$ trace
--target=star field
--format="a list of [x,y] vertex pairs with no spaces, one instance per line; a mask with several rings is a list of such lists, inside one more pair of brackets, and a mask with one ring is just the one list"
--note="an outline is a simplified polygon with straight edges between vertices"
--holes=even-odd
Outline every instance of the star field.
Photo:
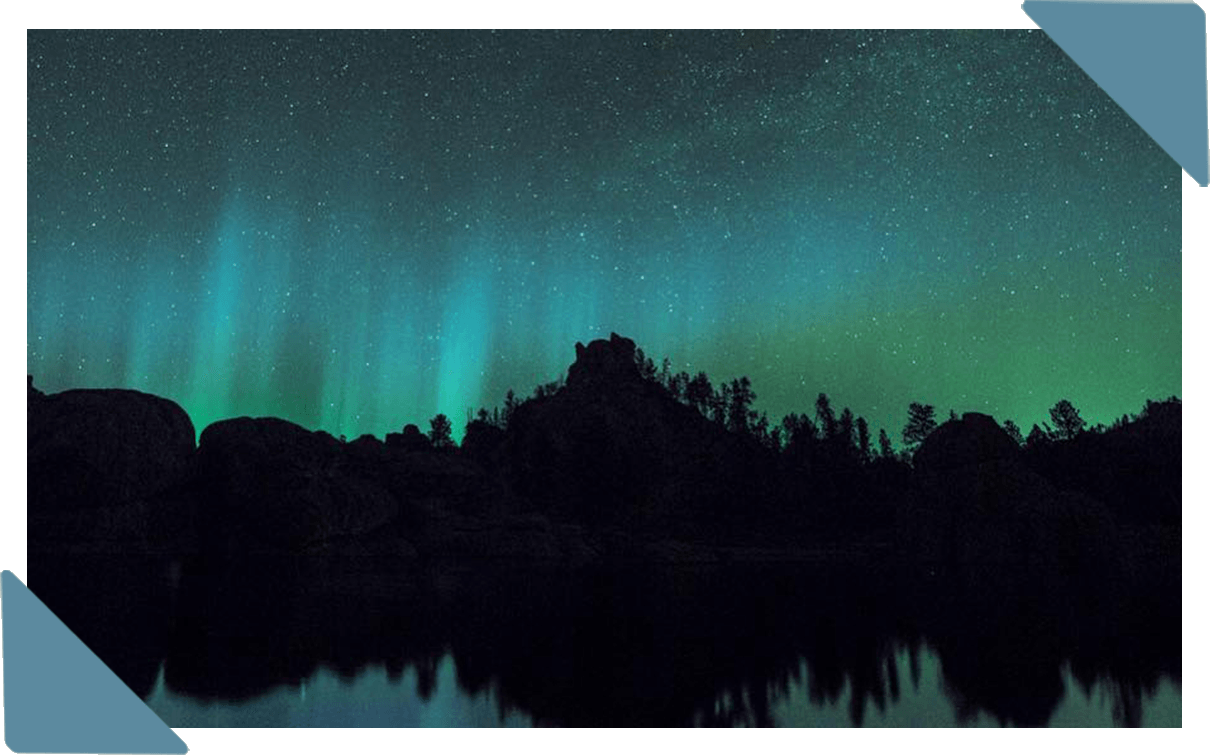
[[498,405],[510,387],[523,395],[567,369],[576,342],[619,332],[677,370],[706,371],[716,383],[746,374],[770,418],[809,410],[821,390],[897,438],[911,400],[1012,419],[1027,430],[1060,398],[1068,398],[1095,424],[1181,391],[1181,176],[1177,165],[1040,31],[650,32],[29,32],[28,36],[28,366],[42,390],[114,386],[150,391],[179,401],[198,426],[240,414],[279,416],[335,434],[385,433],[444,411],[460,426],[468,408]]

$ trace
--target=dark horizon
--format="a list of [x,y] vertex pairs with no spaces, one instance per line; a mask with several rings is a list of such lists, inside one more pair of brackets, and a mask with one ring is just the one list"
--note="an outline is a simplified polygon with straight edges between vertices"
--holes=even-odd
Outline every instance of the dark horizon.
[[[964,552],[998,517],[1040,528],[1045,541],[999,532],[1023,558],[1072,559],[1065,547],[1039,545],[1067,532],[1070,516],[1111,534],[1112,519],[1180,528],[1182,403],[1177,397],[1151,402],[1109,425],[1091,425],[1070,400],[1060,399],[1049,409],[1050,422],[1025,428],[981,413],[945,414],[932,405],[912,402],[902,432],[887,432],[820,392],[811,411],[771,419],[753,408],[755,393],[747,376],[715,385],[708,375],[664,372],[631,339],[615,334],[576,347],[566,380],[539,385],[531,395],[509,395],[504,405],[467,418],[464,437],[454,438],[452,419],[438,413],[423,430],[416,422],[379,437],[337,437],[273,417],[237,417],[197,428],[180,405],[164,397],[123,390],[83,390],[46,394],[28,377],[30,516],[44,517],[38,537],[57,543],[90,521],[89,510],[131,510],[147,543],[166,539],[177,549],[240,553],[247,547],[304,552],[347,536],[394,539],[418,526],[421,533],[450,514],[479,516],[506,530],[494,539],[512,540],[506,522],[533,514],[552,521],[654,533],[691,543],[752,538],[765,545],[871,538],[902,539],[901,528],[931,530],[941,548]],[[209,509],[217,518],[194,529],[189,511]],[[918,542],[908,547],[912,558],[939,557]],[[956,537],[952,527],[965,518],[967,537]],[[1020,507],[1036,507],[1035,522]],[[976,484],[964,494],[961,478]]]
[[[343,435],[322,427],[310,427],[296,422],[288,417],[279,417],[266,413],[255,413],[216,418],[214,422],[244,417],[280,419],[297,424],[309,431],[322,432],[345,441],[368,435],[382,441],[390,433],[398,433],[408,425],[415,425],[426,435],[430,433],[432,420],[437,416],[404,418],[392,427],[355,436]],[[910,420],[910,406],[920,403],[933,408],[938,423],[954,417],[962,417],[966,412],[914,401],[902,407],[902,423],[891,427],[868,426],[872,444],[876,448],[880,430],[885,430],[897,453],[907,453],[902,432]],[[706,370],[700,370],[696,373],[679,372],[670,367],[666,374],[662,369],[662,360],[655,359],[639,345],[638,354],[640,360],[645,359],[655,381],[668,388],[669,378],[685,377],[693,378],[700,373],[705,374],[716,394],[737,379],[751,379],[746,375],[724,380],[717,379]],[[507,394],[500,402],[468,407],[460,416],[438,412],[449,420],[454,443],[463,443],[467,425],[486,412],[488,417],[498,418],[506,403]],[[769,428],[780,427],[793,415],[815,418],[817,400],[820,394],[828,396],[826,391],[803,397],[801,408],[782,416],[772,416],[759,410],[760,386],[752,381],[751,386],[756,400],[749,405],[754,419],[763,414]],[[1179,393],[1166,396],[1148,396],[1136,407],[1103,421],[1089,419],[1080,406],[1074,406],[1087,429],[1110,428],[1124,419],[1138,417],[1148,404],[1182,400]],[[1049,405],[1047,415],[1037,422],[1025,423],[1014,418],[991,415],[1001,427],[1007,422],[1013,423],[1026,438],[1035,425],[1049,434],[1056,430],[1051,412],[1056,404],[1070,399],[1059,397]],[[557,377],[540,382],[529,388],[510,391],[518,402],[548,393],[552,387],[560,387],[565,384],[568,370],[564,369]],[[137,390],[126,386],[73,386],[62,390]],[[843,410],[853,410],[854,419],[864,419],[864,415],[852,407],[835,404],[834,408],[837,415]],[[30,386],[44,393],[62,392],[45,390],[35,375],[28,375]],[[190,416],[198,439],[206,426],[200,425]],[[180,405],[179,400],[172,396],[158,396]],[[703,414],[710,416],[709,410],[703,410]]]

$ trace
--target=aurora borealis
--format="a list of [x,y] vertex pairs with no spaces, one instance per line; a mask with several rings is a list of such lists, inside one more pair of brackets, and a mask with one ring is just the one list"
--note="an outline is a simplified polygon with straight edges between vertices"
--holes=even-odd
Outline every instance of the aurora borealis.
[[746,374],[769,417],[809,410],[821,390],[897,440],[911,400],[1012,419],[1027,430],[1060,398],[1069,398],[1093,424],[1139,410],[1145,399],[1181,394],[1181,176],[1178,166],[1041,32],[545,32],[29,32],[28,41],[27,361],[39,388],[130,387],[174,399],[190,413],[197,429],[224,417],[274,415],[338,435],[382,434],[445,411],[459,429],[468,408],[498,405],[509,387],[521,394],[560,375],[574,357],[573,344],[617,331],[678,370],[706,371],[716,383]]

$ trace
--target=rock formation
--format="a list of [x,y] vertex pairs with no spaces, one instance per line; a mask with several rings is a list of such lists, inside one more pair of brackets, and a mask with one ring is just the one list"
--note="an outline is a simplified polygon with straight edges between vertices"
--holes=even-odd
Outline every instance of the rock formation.
[[187,478],[194,449],[194,427],[181,406],[163,398],[131,390],[73,390],[47,395],[35,389],[30,380],[27,405],[28,483],[28,508],[30,539],[32,543],[109,541],[116,543],[144,541],[155,514],[153,500]]
[[424,452],[432,449],[432,444],[429,438],[425,436],[415,424],[408,424],[403,429],[403,433],[388,433],[385,441],[387,446],[405,451],[418,452]]
[[638,383],[641,378],[635,359],[636,347],[633,340],[611,333],[609,340],[598,339],[591,342],[587,347],[578,341],[575,345],[576,361],[569,367],[567,383],[569,387],[582,388],[594,385],[613,386]]
[[397,513],[397,502],[377,483],[347,472],[342,463],[342,444],[327,433],[311,431],[281,419],[243,417],[213,423],[202,432],[198,450],[198,474],[206,505],[214,509],[204,515],[206,548],[227,547],[237,551],[297,551],[322,544],[331,538],[368,532],[390,520]]
[[1019,457],[1020,451],[1017,445],[991,416],[972,412],[964,414],[960,420],[951,420],[944,423],[930,434],[915,454],[914,463],[918,469],[936,473],[986,462],[1014,460]]
[[915,455],[915,476],[923,494],[922,506],[909,514],[908,527],[917,539],[908,546],[915,554],[943,558],[960,563],[1076,568],[1104,564],[1111,556],[1104,547],[1113,535],[1113,524],[1100,502],[1060,490],[1028,467],[1017,446],[992,417],[970,412],[935,429]]
[[[760,498],[762,450],[754,441],[734,435],[672,398],[660,384],[642,378],[636,365],[634,341],[614,334],[609,339],[576,346],[576,361],[569,366],[566,385],[553,395],[524,402],[513,414],[501,451],[513,491],[556,519],[692,536],[695,530],[720,526],[741,502]],[[752,517],[753,511],[747,507],[743,516]]]

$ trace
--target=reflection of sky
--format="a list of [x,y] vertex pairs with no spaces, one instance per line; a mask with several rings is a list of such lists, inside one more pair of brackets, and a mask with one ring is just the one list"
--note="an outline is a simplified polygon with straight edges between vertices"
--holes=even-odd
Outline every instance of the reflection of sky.
[[[951,727],[960,726],[995,727],[999,725],[995,718],[981,709],[972,720],[959,722],[954,706],[947,696],[938,657],[931,649],[923,647],[918,655],[920,675],[918,685],[912,684],[908,651],[902,648],[895,654],[899,681],[899,701],[892,703],[888,692],[886,707],[880,710],[871,699],[866,700],[862,725],[866,727]],[[816,705],[810,701],[807,693],[810,670],[804,666],[801,672],[802,683],[792,684],[789,696],[776,700],[772,707],[774,719],[780,727],[851,727],[849,708],[852,691],[851,682],[847,681],[837,700]],[[1112,695],[1108,681],[1098,680],[1087,696],[1068,670],[1064,669],[1063,676],[1066,693],[1049,721],[1051,727],[1114,727]],[[1181,689],[1167,678],[1160,682],[1154,695],[1142,699],[1142,725],[1149,727],[1181,727]]]
[[379,665],[364,668],[353,680],[344,680],[326,667],[320,669],[299,686],[281,686],[254,699],[239,703],[203,702],[173,692],[163,683],[163,672],[145,702],[169,727],[321,727],[326,728],[391,727],[488,727],[529,725],[528,716],[509,711],[502,723],[494,693],[489,691],[473,697],[467,695],[457,686],[455,660],[448,654],[438,663],[435,687],[429,699],[424,701],[417,692],[417,672],[409,666],[396,681],[389,679],[385,668]]
[[[525,726],[531,723],[529,715],[511,710],[501,722],[495,695],[490,690],[474,697],[466,695],[457,684],[454,656],[447,654],[438,664],[435,689],[427,701],[418,696],[416,670],[409,666],[396,681],[391,681],[382,665],[367,666],[351,682],[323,667],[298,687],[282,686],[249,701],[238,703],[202,702],[172,692],[164,685],[162,672],[146,702],[170,727],[478,727]],[[888,692],[883,710],[867,698],[862,725],[868,727],[995,727],[999,723],[982,709],[972,720],[959,722],[952,700],[946,694],[938,657],[926,646],[919,651],[919,684],[912,684],[908,651],[901,648],[896,654],[900,690],[898,702],[891,702]],[[800,669],[800,683],[792,682],[788,696],[773,698],[771,709],[776,724],[788,727],[851,727],[849,706],[852,689],[848,680],[838,699],[815,704],[808,699],[809,668]],[[1113,693],[1107,680],[1098,680],[1087,695],[1065,668],[1063,674],[1066,693],[1048,723],[1054,727],[1113,727]],[[1154,694],[1142,698],[1143,727],[1180,727],[1182,722],[1181,686],[1164,678]]]

